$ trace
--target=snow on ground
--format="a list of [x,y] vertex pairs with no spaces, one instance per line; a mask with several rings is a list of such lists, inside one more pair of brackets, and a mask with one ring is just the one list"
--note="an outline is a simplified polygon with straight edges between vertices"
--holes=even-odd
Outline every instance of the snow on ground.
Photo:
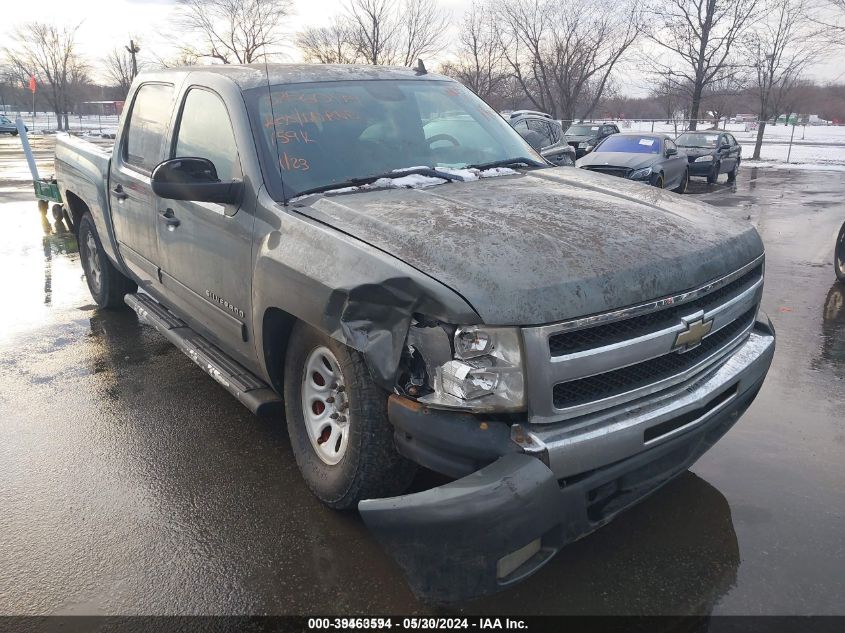
[[[742,123],[722,125],[719,129],[725,129],[733,135],[742,146],[744,163],[749,166],[780,168],[845,171],[845,126],[799,126],[795,127],[791,151],[789,147],[790,137],[793,133],[793,126],[766,126],[760,161],[751,161],[756,140],[757,130],[750,129],[751,125]],[[638,131],[649,132],[664,133],[671,136],[676,136],[676,129],[673,123],[642,121],[618,122],[622,131]],[[677,134],[683,132],[683,127],[678,125]]]

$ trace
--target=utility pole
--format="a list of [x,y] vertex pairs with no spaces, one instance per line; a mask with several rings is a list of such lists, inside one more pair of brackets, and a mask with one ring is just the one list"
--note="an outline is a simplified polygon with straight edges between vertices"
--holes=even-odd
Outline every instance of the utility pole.
[[125,47],[127,51],[131,54],[132,72],[132,79],[134,79],[138,72],[137,69],[137,63],[136,54],[140,51],[140,47],[134,43],[134,40],[130,40],[129,46]]

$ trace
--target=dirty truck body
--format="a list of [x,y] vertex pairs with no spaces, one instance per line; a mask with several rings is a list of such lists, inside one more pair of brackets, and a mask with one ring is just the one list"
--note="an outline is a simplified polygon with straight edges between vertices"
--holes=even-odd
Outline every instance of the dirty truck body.
[[[313,492],[331,507],[354,507],[403,568],[415,593],[430,600],[459,600],[503,589],[536,571],[567,543],[584,536],[688,467],[734,424],[758,393],[774,352],[774,331],[759,309],[763,285],[764,251],[756,230],[675,194],[599,174],[548,165],[497,115],[462,86],[443,77],[400,69],[361,67],[248,66],[187,69],[140,75],[132,87],[111,156],[72,137],[59,137],[56,162],[59,185],[80,234],[81,257],[93,295],[104,306],[128,291],[125,301],[254,412],[286,418],[298,464]],[[444,486],[403,496],[415,463],[455,479]],[[387,177],[354,180],[383,170]]]

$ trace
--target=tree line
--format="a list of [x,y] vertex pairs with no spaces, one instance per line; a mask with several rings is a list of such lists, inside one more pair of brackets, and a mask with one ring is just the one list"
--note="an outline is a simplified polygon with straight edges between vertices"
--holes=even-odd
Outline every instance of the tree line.
[[[652,102],[671,119],[682,113],[694,130],[698,119],[723,114],[740,102],[765,121],[800,105],[801,95],[807,95],[807,70],[833,47],[845,47],[845,0],[546,0],[475,0],[462,16],[452,16],[434,0],[344,0],[325,26],[309,27],[292,34],[286,27],[293,10],[292,0],[179,0],[176,21],[185,42],[171,59],[157,57],[130,38],[99,63],[117,92],[125,94],[135,75],[143,68],[206,63],[254,63],[281,58],[286,43],[292,41],[305,61],[315,63],[359,63],[412,66],[418,59],[443,59],[438,70],[461,81],[496,108],[530,107],[564,120],[591,118],[625,102],[620,85],[630,85],[629,76],[643,77]],[[92,67],[77,51],[77,28],[31,23],[20,25],[3,51],[0,78],[0,96],[16,93],[34,76],[62,129],[80,94],[90,92]]]

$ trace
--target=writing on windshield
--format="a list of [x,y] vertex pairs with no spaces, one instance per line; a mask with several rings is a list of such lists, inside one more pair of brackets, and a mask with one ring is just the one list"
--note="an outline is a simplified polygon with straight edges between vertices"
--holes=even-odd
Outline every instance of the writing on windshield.
[[533,156],[532,152],[523,139],[494,111],[470,91],[455,82],[427,80],[384,80],[380,81],[343,81],[289,85],[250,90],[245,93],[253,118],[260,124],[255,127],[262,160],[266,164],[271,192],[287,199],[300,192],[417,165],[451,167],[489,163],[517,156]]

